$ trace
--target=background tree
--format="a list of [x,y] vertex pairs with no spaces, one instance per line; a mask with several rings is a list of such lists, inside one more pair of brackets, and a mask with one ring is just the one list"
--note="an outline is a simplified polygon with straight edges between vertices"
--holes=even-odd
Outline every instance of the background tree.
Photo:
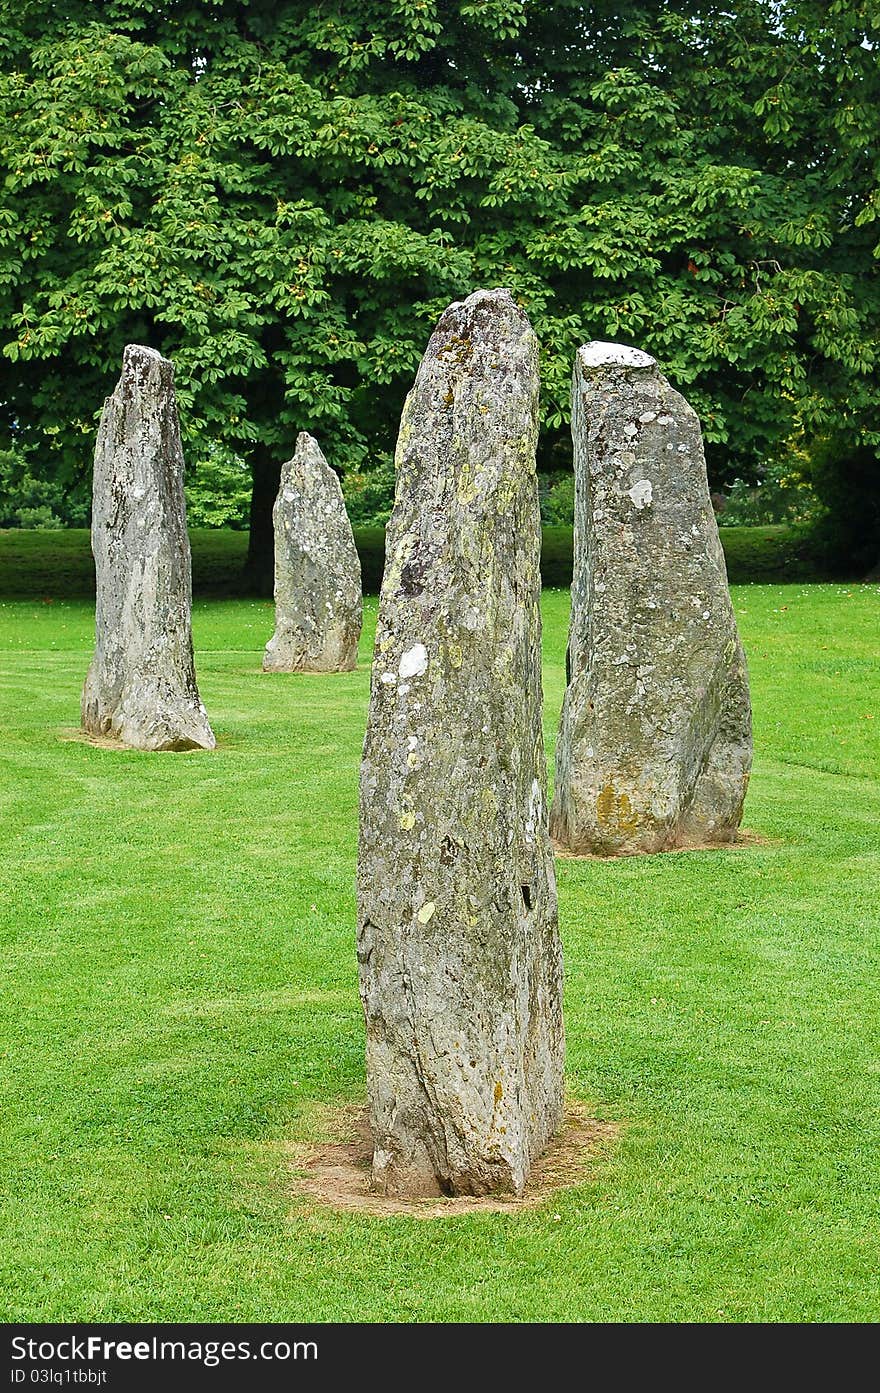
[[104,0],[103,4],[0,0],[5,181],[0,197],[0,323],[4,327],[0,409],[28,477],[47,478],[75,504],[87,484],[96,412],[118,373],[124,343],[143,339],[174,358],[191,463],[218,459],[246,458],[252,475],[250,567],[255,585],[271,578],[270,510],[280,466],[300,428],[313,431],[352,483],[386,496],[400,405],[438,310],[478,285],[510,284],[528,311],[543,343],[543,467],[568,467],[568,387],[573,351],[586,337],[622,338],[650,349],[701,412],[716,486],[814,439],[845,441],[875,459],[878,392],[874,369],[880,320],[874,221],[878,212],[876,18],[873,5],[748,2],[732,16],[719,5],[671,3],[663,7],[505,0],[370,0],[313,4],[250,0]]

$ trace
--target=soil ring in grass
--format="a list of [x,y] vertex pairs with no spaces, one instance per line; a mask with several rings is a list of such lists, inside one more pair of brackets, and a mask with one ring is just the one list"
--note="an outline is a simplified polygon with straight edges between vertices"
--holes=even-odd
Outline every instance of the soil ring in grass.
[[[155,755],[210,754],[215,752],[201,747],[187,747],[183,749],[147,750],[138,750],[114,738],[92,734],[75,727],[68,727],[58,730],[58,740],[62,743],[79,743],[100,749],[131,754]],[[216,749],[223,748],[232,743],[218,736]]]
[[722,842],[709,842],[670,847],[651,852],[645,851],[625,851],[604,855],[596,853],[574,853],[551,839],[555,855],[559,859],[578,861],[613,861],[660,855],[735,851],[748,847],[761,846],[777,846],[783,844],[778,840],[748,829],[740,829],[734,841]]
[[61,729],[58,734],[59,741],[63,743],[81,743],[97,748],[121,752],[130,752],[130,748],[120,741],[114,738],[90,734],[78,728],[71,727]]
[[501,1195],[410,1199],[382,1196],[371,1189],[370,1175],[372,1144],[366,1110],[361,1106],[342,1106],[326,1114],[326,1131],[337,1139],[324,1143],[297,1145],[291,1151],[292,1187],[295,1195],[332,1210],[359,1213],[377,1217],[404,1216],[436,1219],[478,1213],[516,1213],[550,1203],[563,1191],[591,1180],[596,1163],[603,1158],[621,1130],[619,1124],[590,1118],[582,1104],[573,1101],[568,1103],[563,1126],[534,1166],[523,1196]]

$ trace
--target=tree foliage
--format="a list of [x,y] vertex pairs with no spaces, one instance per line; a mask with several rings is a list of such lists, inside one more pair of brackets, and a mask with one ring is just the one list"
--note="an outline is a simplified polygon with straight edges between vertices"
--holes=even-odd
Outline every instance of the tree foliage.
[[117,376],[125,342],[146,341],[174,358],[188,453],[197,470],[216,447],[250,460],[257,521],[265,527],[278,467],[300,429],[309,428],[353,483],[387,468],[401,405],[433,320],[446,303],[480,285],[511,285],[530,315],[543,345],[543,466],[565,467],[571,356],[586,338],[620,338],[651,350],[701,413],[715,481],[753,476],[758,465],[811,438],[845,436],[856,449],[880,445],[878,242],[878,12],[871,0],[747,0],[732,13],[717,4],[614,5],[526,0],[153,0],[0,0],[0,116],[5,134],[0,212],[0,407],[15,445],[66,488],[87,476],[97,409]]

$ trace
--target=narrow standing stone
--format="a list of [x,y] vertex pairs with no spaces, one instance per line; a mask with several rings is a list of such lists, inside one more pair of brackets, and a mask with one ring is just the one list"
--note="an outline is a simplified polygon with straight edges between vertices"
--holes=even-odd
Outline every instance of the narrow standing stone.
[[314,439],[304,431],[298,435],[294,456],[282,468],[280,485],[274,508],[276,630],[265,649],[263,670],[320,672],[349,671],[355,669],[362,622],[361,567],[339,481]]
[[538,393],[537,342],[527,319],[506,290],[479,291],[441,315],[403,411],[397,450],[397,486],[380,601],[360,799],[358,958],[366,1023],[367,1079],[374,1144],[373,1182],[385,1194],[521,1192],[534,1159],[561,1120],[563,1101],[562,967],[553,863],[546,822],[546,775],[541,718],[540,524],[535,469]]
[[572,425],[575,479],[575,557],[565,695],[556,753],[556,780],[550,830],[559,844],[575,853],[646,852],[734,840],[741,818],[752,756],[751,721],[747,669],[728,590],[724,557],[710,500],[699,420],[690,405],[670,386],[649,354],[621,345],[592,342],[579,350],[574,368]]
[[96,570],[96,648],[82,694],[82,727],[87,733],[111,737],[140,750],[214,749],[215,740],[196,686],[191,631],[191,556],[186,524],[182,453],[171,363],[153,349],[130,344],[124,351],[122,376],[112,396],[105,402],[95,450],[93,494],[92,546]]

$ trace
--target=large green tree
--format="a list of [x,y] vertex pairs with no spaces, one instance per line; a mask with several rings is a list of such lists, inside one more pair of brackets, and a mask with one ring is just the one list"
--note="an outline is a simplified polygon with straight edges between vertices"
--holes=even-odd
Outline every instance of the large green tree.
[[124,342],[146,340],[174,358],[191,461],[218,443],[247,458],[253,474],[251,572],[262,586],[270,577],[269,513],[279,466],[299,428],[314,431],[342,470],[387,466],[403,396],[439,308],[481,284],[510,284],[530,313],[543,344],[544,464],[565,463],[570,359],[586,337],[619,337],[651,349],[701,412],[716,481],[753,471],[796,441],[826,436],[872,451],[879,441],[875,367],[880,319],[876,250],[877,6],[750,0],[731,13],[717,4],[615,5],[506,0],[361,0],[290,3],[285,0],[0,0],[4,184],[0,196],[0,406],[15,444],[71,488],[87,477],[96,411],[117,374]]

